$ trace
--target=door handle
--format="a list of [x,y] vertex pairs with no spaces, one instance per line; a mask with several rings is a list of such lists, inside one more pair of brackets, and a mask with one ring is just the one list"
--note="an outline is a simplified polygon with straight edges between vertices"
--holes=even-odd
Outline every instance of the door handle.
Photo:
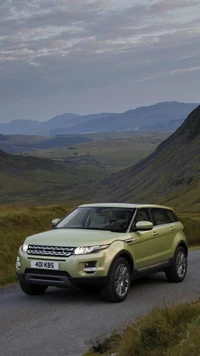
[[153,236],[155,237],[159,235],[159,233],[155,231],[154,233],[153,231]]
[[135,242],[139,240],[138,238],[129,238],[124,241],[127,243]]
[[175,231],[175,227],[171,227],[171,231]]

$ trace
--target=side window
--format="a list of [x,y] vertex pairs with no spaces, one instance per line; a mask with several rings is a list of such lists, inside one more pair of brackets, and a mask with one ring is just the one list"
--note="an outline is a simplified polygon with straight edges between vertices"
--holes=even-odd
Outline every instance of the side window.
[[135,226],[137,222],[144,221],[148,221],[152,222],[151,216],[148,208],[141,208],[140,210],[139,208],[136,214],[136,217],[135,217],[131,228],[130,231],[136,231],[136,227]]
[[167,224],[171,222],[165,210],[165,209],[156,208],[152,208],[151,211],[154,222],[154,225],[160,225]]
[[149,209],[143,208],[144,209],[139,209],[136,215],[134,223],[135,225],[137,222],[144,221],[151,221],[151,217],[149,211]]
[[170,210],[166,209],[165,211],[171,223],[178,221],[177,217],[176,216],[172,210]]

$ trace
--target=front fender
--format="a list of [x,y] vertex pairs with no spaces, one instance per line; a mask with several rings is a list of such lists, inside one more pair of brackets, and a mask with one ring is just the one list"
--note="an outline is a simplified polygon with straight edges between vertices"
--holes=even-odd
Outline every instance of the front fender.
[[114,241],[109,247],[107,253],[108,251],[105,261],[105,265],[107,272],[108,275],[110,271],[112,266],[112,265],[117,258],[122,256],[123,257],[127,258],[128,261],[130,265],[131,270],[133,273],[134,263],[133,258],[129,251],[128,251],[126,247],[126,243],[122,241]]

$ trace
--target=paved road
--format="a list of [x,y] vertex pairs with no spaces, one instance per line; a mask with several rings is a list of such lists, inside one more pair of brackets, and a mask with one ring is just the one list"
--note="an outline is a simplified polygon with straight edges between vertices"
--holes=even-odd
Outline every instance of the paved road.
[[183,301],[197,298],[200,294],[200,249],[189,253],[189,267],[187,277],[183,283],[177,284],[168,283],[162,273],[149,278],[134,282],[128,298],[122,304],[114,304],[103,301],[99,295],[94,295],[81,293],[75,290],[65,290],[54,288],[49,288],[45,294],[41,296],[28,296],[22,293],[18,286],[8,288],[0,290],[0,355],[5,356],[11,356],[15,355],[26,356],[42,355],[47,356],[81,356],[88,348],[90,341],[100,335],[111,332],[113,328],[118,328],[125,325],[136,317],[148,312],[154,305],[158,305],[164,302],[179,301]]

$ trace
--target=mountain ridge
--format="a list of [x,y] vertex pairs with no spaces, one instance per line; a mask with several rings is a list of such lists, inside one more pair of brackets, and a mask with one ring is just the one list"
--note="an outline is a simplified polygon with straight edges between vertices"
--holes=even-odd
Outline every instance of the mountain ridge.
[[113,131],[124,130],[163,130],[172,130],[176,129],[189,113],[200,104],[194,103],[184,103],[173,101],[169,102],[163,102],[152,105],[137,107],[139,108],[129,110],[123,113],[104,113],[84,115],[70,114],[66,113],[61,115],[58,115],[47,121],[42,122],[30,120],[14,120],[8,123],[0,123],[0,133],[5,135],[12,134],[32,134],[49,136],[62,134],[79,134],[91,132]]

